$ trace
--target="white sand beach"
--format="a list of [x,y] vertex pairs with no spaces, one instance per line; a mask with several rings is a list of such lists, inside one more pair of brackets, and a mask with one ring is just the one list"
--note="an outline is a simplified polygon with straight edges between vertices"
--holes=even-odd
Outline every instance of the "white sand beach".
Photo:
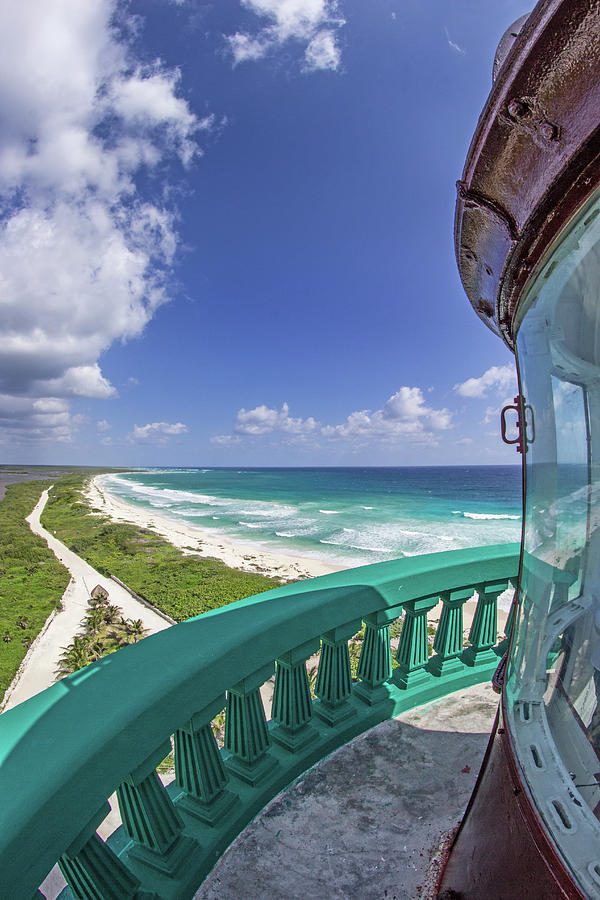
[[264,550],[261,546],[246,542],[235,543],[222,535],[146,509],[139,508],[110,493],[105,484],[105,475],[92,478],[86,497],[92,508],[118,522],[126,522],[154,531],[171,543],[185,552],[220,559],[230,567],[275,577],[285,582],[327,574],[347,567],[343,565],[336,566],[321,560]]

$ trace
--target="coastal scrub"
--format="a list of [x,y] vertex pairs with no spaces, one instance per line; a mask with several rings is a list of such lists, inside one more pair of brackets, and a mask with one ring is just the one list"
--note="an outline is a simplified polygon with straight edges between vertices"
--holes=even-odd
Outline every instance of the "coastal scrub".
[[43,539],[33,534],[25,520],[36,504],[43,489],[47,488],[51,482],[37,480],[8,485],[5,496],[0,502],[0,697],[4,694],[14,677],[29,647],[53,610],[60,607],[62,597],[70,578],[68,571],[56,558]]

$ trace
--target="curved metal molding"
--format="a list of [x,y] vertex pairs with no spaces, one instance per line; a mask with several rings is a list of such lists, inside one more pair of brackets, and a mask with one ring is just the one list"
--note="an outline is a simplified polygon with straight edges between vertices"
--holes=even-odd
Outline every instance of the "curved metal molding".
[[600,5],[582,0],[542,0],[531,13],[500,69],[474,135],[458,190],[455,226],[456,257],[463,286],[478,316],[512,348],[514,314],[525,286],[542,254],[581,204],[600,183]]

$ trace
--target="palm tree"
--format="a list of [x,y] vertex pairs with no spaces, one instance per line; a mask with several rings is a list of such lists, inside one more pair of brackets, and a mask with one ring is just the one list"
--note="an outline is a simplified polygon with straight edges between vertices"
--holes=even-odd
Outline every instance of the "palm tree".
[[122,627],[118,626],[106,633],[105,648],[110,652],[119,649],[128,645],[129,641],[128,636]]
[[76,636],[68,646],[63,648],[63,652],[59,659],[59,666],[56,673],[61,677],[72,673],[81,669],[87,665],[92,661],[90,650],[89,639],[84,636]]
[[134,620],[130,619],[125,621],[125,625],[128,635],[132,638],[133,644],[144,638],[147,633],[147,629],[144,627],[141,619]]
[[88,613],[82,622],[87,632],[96,635],[102,628],[105,623],[105,618],[104,609],[97,607],[93,607]]
[[104,623],[111,625],[117,623],[122,616],[122,610],[117,605],[113,604],[108,604],[102,607],[102,611],[104,616]]

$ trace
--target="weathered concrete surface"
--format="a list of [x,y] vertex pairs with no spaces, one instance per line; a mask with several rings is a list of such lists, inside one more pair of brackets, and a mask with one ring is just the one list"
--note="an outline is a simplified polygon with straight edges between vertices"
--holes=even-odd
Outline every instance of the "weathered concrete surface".
[[419,896],[429,864],[442,836],[459,823],[474,785],[496,712],[498,698],[487,684],[463,691],[379,725],[319,763],[276,798],[235,841],[197,892],[195,900],[229,900],[235,898],[258,900],[320,900],[340,897],[355,900],[410,900]]

